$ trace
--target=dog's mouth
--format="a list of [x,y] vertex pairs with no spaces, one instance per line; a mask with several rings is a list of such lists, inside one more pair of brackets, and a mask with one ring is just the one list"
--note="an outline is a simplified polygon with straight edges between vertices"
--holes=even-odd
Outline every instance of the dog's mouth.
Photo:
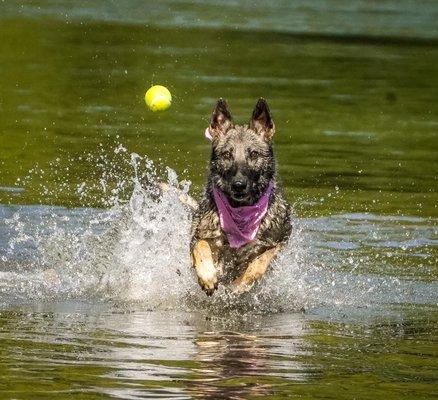
[[248,205],[251,199],[250,193],[245,191],[246,192],[233,192],[233,190],[230,194],[230,197],[233,203],[235,203],[236,206],[243,205]]
[[234,189],[231,184],[223,182],[225,183],[218,186],[224,194],[230,203],[233,207],[237,207],[251,205],[253,201],[253,196],[251,192],[250,187],[243,188],[239,190]]
[[233,191],[232,196],[235,200],[243,200],[247,198],[249,196],[248,193],[244,192],[234,192]]

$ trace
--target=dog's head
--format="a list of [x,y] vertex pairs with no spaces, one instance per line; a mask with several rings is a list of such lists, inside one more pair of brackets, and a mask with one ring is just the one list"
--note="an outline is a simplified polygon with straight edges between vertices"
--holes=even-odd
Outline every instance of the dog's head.
[[213,109],[211,124],[206,131],[206,136],[212,140],[212,152],[210,170],[210,181],[220,189],[227,197],[233,206],[253,205],[258,200],[267,188],[275,173],[275,163],[271,141],[275,128],[266,100],[260,99],[255,106],[252,116],[248,125],[234,125],[232,118],[226,102],[221,98]]

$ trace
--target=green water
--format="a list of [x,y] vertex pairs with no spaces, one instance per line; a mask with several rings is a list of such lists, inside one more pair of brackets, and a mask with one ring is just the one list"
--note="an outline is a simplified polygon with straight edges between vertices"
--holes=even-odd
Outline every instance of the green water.
[[[305,2],[224,2],[221,6],[211,2],[106,2],[95,0],[83,4],[52,0],[24,2],[0,1],[0,296],[0,399],[81,398],[223,398],[420,399],[438,398],[437,228],[438,124],[438,34],[435,23],[438,13],[436,2]],[[332,285],[325,275],[316,274],[320,282],[304,294],[307,312],[292,308],[280,313],[231,313],[203,304],[186,309],[96,299],[88,292],[77,294],[69,274],[54,295],[39,291],[38,262],[41,238],[48,235],[44,229],[51,224],[37,213],[56,213],[48,205],[68,207],[59,213],[64,220],[75,219],[77,207],[106,207],[108,195],[99,182],[107,170],[106,182],[111,188],[126,180],[121,199],[130,198],[133,166],[113,151],[120,146],[153,160],[159,174],[165,176],[166,166],[175,169],[180,179],[191,180],[194,195],[201,193],[210,149],[203,133],[216,99],[226,97],[236,121],[246,122],[260,96],[267,98],[276,124],[275,145],[279,174],[298,221],[310,235],[309,256],[302,261],[303,275],[311,264],[334,273],[334,292],[323,289]],[[152,113],[145,108],[143,95],[151,84],[164,84],[173,94],[173,105],[166,113]],[[351,288],[336,297],[345,275],[351,273]],[[52,258],[59,260],[76,242],[56,248]],[[307,307],[309,299],[318,298],[318,306]],[[364,282],[390,279],[368,287]],[[14,207],[41,204],[41,209]],[[80,187],[87,187],[87,196],[81,195]],[[349,297],[361,299],[352,306]]]
[[[215,100],[220,97],[227,98],[237,121],[247,121],[258,97],[263,96],[269,100],[277,126],[276,147],[281,177],[298,212],[323,213],[350,211],[436,216],[438,99],[437,48],[435,43],[387,43],[341,40],[298,38],[286,33],[174,27],[157,27],[76,19],[65,21],[52,18],[19,18],[15,16],[1,20],[2,39],[0,84],[1,90],[1,186],[13,186],[37,165],[45,171],[43,177],[33,177],[20,195],[0,191],[0,202],[81,205],[75,190],[78,184],[92,180],[93,163],[68,161],[90,152],[97,153],[100,144],[107,148],[109,143],[120,142],[129,149],[173,168],[199,188],[204,179],[209,146],[203,135]],[[154,82],[168,86],[174,97],[173,107],[162,115],[146,111],[143,98],[145,90]],[[60,193],[56,171],[63,171],[62,181],[67,187]],[[52,195],[41,194],[40,183],[49,188]],[[57,169],[48,167],[59,158]],[[340,193],[328,199],[338,186]]]
[[[9,312],[1,315],[2,342],[0,371],[4,380],[0,385],[4,398],[82,398],[86,399],[109,398],[248,398],[353,399],[430,399],[436,396],[436,319],[412,317],[410,324],[387,320],[376,323],[369,321],[358,327],[350,324],[309,320],[299,315],[253,317],[230,326],[223,322],[207,322],[192,314],[149,314],[142,312],[119,314],[112,312],[85,310],[89,314],[63,312],[33,313],[27,309],[24,313]],[[433,338],[429,330],[435,330]]]

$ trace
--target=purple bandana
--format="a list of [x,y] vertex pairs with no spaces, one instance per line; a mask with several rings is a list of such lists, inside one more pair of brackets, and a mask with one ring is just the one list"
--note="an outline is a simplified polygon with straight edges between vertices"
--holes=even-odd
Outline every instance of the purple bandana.
[[268,210],[269,200],[273,187],[273,183],[271,182],[265,192],[255,204],[250,206],[232,207],[223,192],[219,189],[213,186],[213,192],[214,198],[219,214],[221,228],[227,235],[229,243],[231,248],[238,248],[248,243],[253,240],[257,233],[261,222]]

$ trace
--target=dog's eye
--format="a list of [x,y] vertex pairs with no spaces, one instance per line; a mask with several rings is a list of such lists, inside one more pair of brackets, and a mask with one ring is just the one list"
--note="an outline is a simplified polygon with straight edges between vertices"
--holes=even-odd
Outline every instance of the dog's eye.
[[255,159],[259,157],[260,153],[258,151],[254,150],[253,149],[250,153],[250,157],[253,159]]
[[225,151],[221,153],[221,158],[227,159],[231,159],[232,156],[231,151]]

